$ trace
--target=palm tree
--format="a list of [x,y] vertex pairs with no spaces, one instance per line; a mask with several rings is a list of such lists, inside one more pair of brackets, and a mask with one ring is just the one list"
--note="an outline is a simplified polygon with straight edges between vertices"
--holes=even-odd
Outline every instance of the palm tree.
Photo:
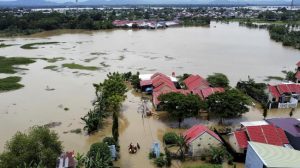
[[188,138],[186,138],[186,136],[181,135],[177,137],[177,144],[179,147],[178,151],[180,155],[180,158],[183,160],[185,160],[185,155],[184,155],[188,150],[188,145],[187,141],[188,143]]
[[102,116],[96,113],[95,111],[91,110],[85,115],[85,116],[81,118],[85,123],[84,130],[87,130],[89,134],[90,133],[96,130],[100,127],[102,126],[102,120],[103,120]]

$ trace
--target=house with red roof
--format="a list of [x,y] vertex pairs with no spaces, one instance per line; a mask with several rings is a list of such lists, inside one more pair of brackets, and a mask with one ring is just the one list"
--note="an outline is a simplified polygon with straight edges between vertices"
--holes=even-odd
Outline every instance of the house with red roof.
[[290,83],[281,83],[283,84],[273,85],[268,85],[268,93],[269,101],[274,103],[278,103],[278,108],[293,108],[297,107],[298,102],[300,98],[300,84]]
[[210,149],[211,146],[217,147],[222,145],[223,143],[221,139],[216,133],[212,131],[204,125],[198,124],[200,125],[195,125],[183,133],[183,135],[186,139],[189,149],[189,154],[192,156],[200,156],[204,154],[206,154],[207,150]]
[[283,129],[277,127],[273,125],[259,125],[255,126],[248,126],[244,127],[241,129],[229,134],[229,143],[232,148],[236,153],[239,153],[244,154],[247,149],[248,145],[248,141],[250,141],[268,144],[272,145],[283,146],[290,146],[286,135]]
[[186,86],[188,90],[199,90],[204,89],[210,87],[209,85],[210,85],[204,78],[198,75],[190,75],[190,76],[183,81],[183,82]]

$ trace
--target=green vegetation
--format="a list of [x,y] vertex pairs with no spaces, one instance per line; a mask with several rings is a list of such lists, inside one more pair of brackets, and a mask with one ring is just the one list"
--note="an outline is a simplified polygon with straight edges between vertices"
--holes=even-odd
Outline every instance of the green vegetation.
[[267,80],[266,78],[265,81],[275,80],[280,81],[281,81],[285,78],[278,76],[267,76]]
[[0,43],[0,48],[3,48],[12,46],[14,45],[8,44]]
[[53,71],[57,71],[58,70],[58,66],[54,65],[49,65],[51,66],[47,66],[42,69],[48,69]]
[[32,43],[26,44],[21,46],[22,49],[37,49],[39,48],[35,46],[45,45],[56,44],[57,44],[60,42],[41,42],[37,43]]
[[236,88],[238,89],[247,95],[251,97],[257,101],[264,105],[267,105],[268,100],[268,96],[265,92],[266,88],[267,88],[266,84],[262,83],[256,83],[253,79],[249,77],[248,81],[239,81],[237,84]]
[[296,73],[292,71],[289,71],[284,74],[286,75],[285,78],[286,80],[294,82],[295,80],[296,82],[296,76],[295,78]]
[[208,26],[210,25],[210,21],[211,19],[207,17],[184,17],[186,18],[182,18],[181,21],[184,23],[181,23],[185,26]]
[[193,166],[189,166],[183,168],[222,168],[223,166],[219,164],[201,164],[203,165]]
[[122,74],[116,73],[109,73],[107,76],[108,79],[105,79],[103,83],[98,84],[94,84],[94,86],[96,90],[96,100],[94,103],[94,108],[88,112],[85,116],[81,118],[85,123],[86,124],[84,128],[89,133],[91,133],[97,130],[103,126],[103,120],[107,117],[113,114],[115,119],[113,128],[112,133],[113,134],[116,141],[117,141],[118,127],[117,120],[119,109],[120,111],[121,104],[125,99],[126,98],[125,93],[127,92],[127,88],[124,81],[125,81]]
[[163,139],[164,143],[168,145],[171,144],[176,144],[177,143],[178,135],[174,132],[168,132],[164,134]]
[[246,106],[250,104],[250,102],[247,96],[246,96],[241,92],[235,89],[230,89],[232,90],[226,90],[225,92],[221,93],[216,93],[208,97],[207,100],[208,107],[209,113],[213,114],[221,119],[220,122],[222,123],[224,118],[240,117],[243,113],[249,112],[249,108]]
[[215,147],[211,146],[211,148],[210,148],[208,153],[209,153],[208,155],[210,159],[210,162],[214,164],[221,164],[226,160],[227,160],[231,162],[232,162],[233,158],[230,154],[226,149],[226,148],[222,146],[220,147]]
[[76,128],[78,129],[74,129],[70,131],[71,133],[80,134],[82,132],[81,128]]
[[163,94],[158,97],[158,98],[162,103],[162,109],[168,112],[172,118],[176,119],[178,121],[178,125],[179,129],[181,126],[181,122],[187,117],[192,117],[197,115],[200,110],[200,109],[204,109],[206,106],[204,102],[200,100],[198,96],[190,94],[188,95],[183,95],[185,94],[170,92],[172,93]]
[[91,70],[92,71],[97,70],[100,68],[93,66],[84,66],[79,64],[71,63],[65,63],[67,64],[63,64],[62,66],[70,69],[74,69],[85,70]]
[[292,26],[288,25],[273,25],[269,26],[269,32],[271,39],[275,40],[277,42],[283,42],[281,43],[285,46],[291,46],[297,49],[300,49],[300,31],[298,31],[296,27],[295,30]]
[[88,168],[110,168],[113,166],[110,149],[109,148],[107,144],[102,142],[98,142],[91,145],[89,152],[87,154],[86,158],[86,162],[85,167]]
[[13,76],[11,77],[9,77],[0,79],[0,92],[4,91],[8,91],[20,89],[20,88],[24,87],[24,85],[17,83],[20,82],[21,78],[22,77]]
[[48,130],[50,129],[45,127],[39,126],[34,127],[30,128],[28,133],[24,133],[18,132],[12,137],[12,139],[7,142],[4,152],[0,154],[0,167],[10,168],[23,167],[26,165],[38,165],[41,167],[55,167],[57,158],[59,157],[62,151],[62,145],[56,132]]
[[207,81],[214,87],[219,87],[228,88],[229,86],[229,80],[226,75],[225,75],[221,73],[214,73],[213,75],[209,75],[207,78]]
[[7,73],[11,74],[16,73],[16,69],[19,69],[14,67],[16,65],[25,65],[36,62],[32,59],[23,57],[4,57],[0,56],[0,73]]
[[54,63],[58,61],[62,61],[66,59],[63,57],[55,57],[53,58],[41,58],[44,60],[50,63]]

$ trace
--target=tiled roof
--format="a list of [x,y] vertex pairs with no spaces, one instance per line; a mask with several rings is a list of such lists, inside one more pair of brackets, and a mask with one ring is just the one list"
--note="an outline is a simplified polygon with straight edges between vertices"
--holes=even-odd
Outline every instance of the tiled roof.
[[264,143],[268,143],[266,141],[266,139],[264,135],[260,126],[248,126],[250,127],[246,127],[247,133],[249,137],[250,140],[252,141]]
[[209,87],[209,84],[205,79],[198,75],[191,75],[183,81],[189,90],[199,89],[200,87],[200,89]]
[[198,124],[200,125],[195,125],[183,133],[183,137],[184,135],[185,137],[186,138],[188,143],[190,143],[195,140],[195,139],[201,135],[206,132],[219,141],[222,142],[222,141],[218,135],[206,127],[207,126],[202,125]]
[[141,88],[143,86],[152,85],[152,81],[150,80],[141,80],[140,83]]
[[234,135],[240,148],[247,148],[248,143],[248,139],[245,131],[236,131],[235,130]]
[[219,88],[221,87],[216,88],[208,87],[210,88],[206,88],[201,90],[202,92],[203,97],[206,98],[213,94],[217,92],[224,92],[225,91],[224,88]]

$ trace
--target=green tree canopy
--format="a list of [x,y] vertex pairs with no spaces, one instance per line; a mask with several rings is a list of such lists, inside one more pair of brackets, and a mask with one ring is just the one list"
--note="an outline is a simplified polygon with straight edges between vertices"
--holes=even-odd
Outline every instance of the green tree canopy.
[[58,136],[55,132],[49,130],[48,128],[40,126],[37,126],[30,128],[28,133],[17,132],[12,138],[12,139],[7,142],[4,152],[0,156],[0,167],[7,168],[11,168],[22,167],[25,165],[39,165],[42,167],[55,167],[57,158],[59,157],[62,152],[63,148]]
[[246,106],[250,104],[250,101],[246,95],[235,89],[230,89],[232,90],[226,90],[225,92],[221,93],[216,93],[212,95],[207,98],[207,101],[209,112],[214,114],[222,119],[227,118],[238,117],[245,113],[249,111],[249,108]]
[[107,144],[103,142],[99,142],[91,145],[89,152],[87,154],[86,168],[108,168],[112,167],[113,164],[112,163],[111,153],[109,148]]
[[181,122],[187,117],[192,117],[197,115],[200,109],[204,109],[205,108],[205,104],[203,101],[202,102],[198,96],[190,94],[186,95],[180,93],[176,93],[172,92],[170,93],[164,94],[159,96],[159,100],[162,102],[162,106],[163,110],[165,110],[169,113],[171,117],[177,119],[180,128],[181,126]]
[[225,75],[221,73],[215,73],[212,75],[210,75],[207,77],[207,81],[214,87],[222,87],[226,88],[229,87],[229,80],[226,75]]

